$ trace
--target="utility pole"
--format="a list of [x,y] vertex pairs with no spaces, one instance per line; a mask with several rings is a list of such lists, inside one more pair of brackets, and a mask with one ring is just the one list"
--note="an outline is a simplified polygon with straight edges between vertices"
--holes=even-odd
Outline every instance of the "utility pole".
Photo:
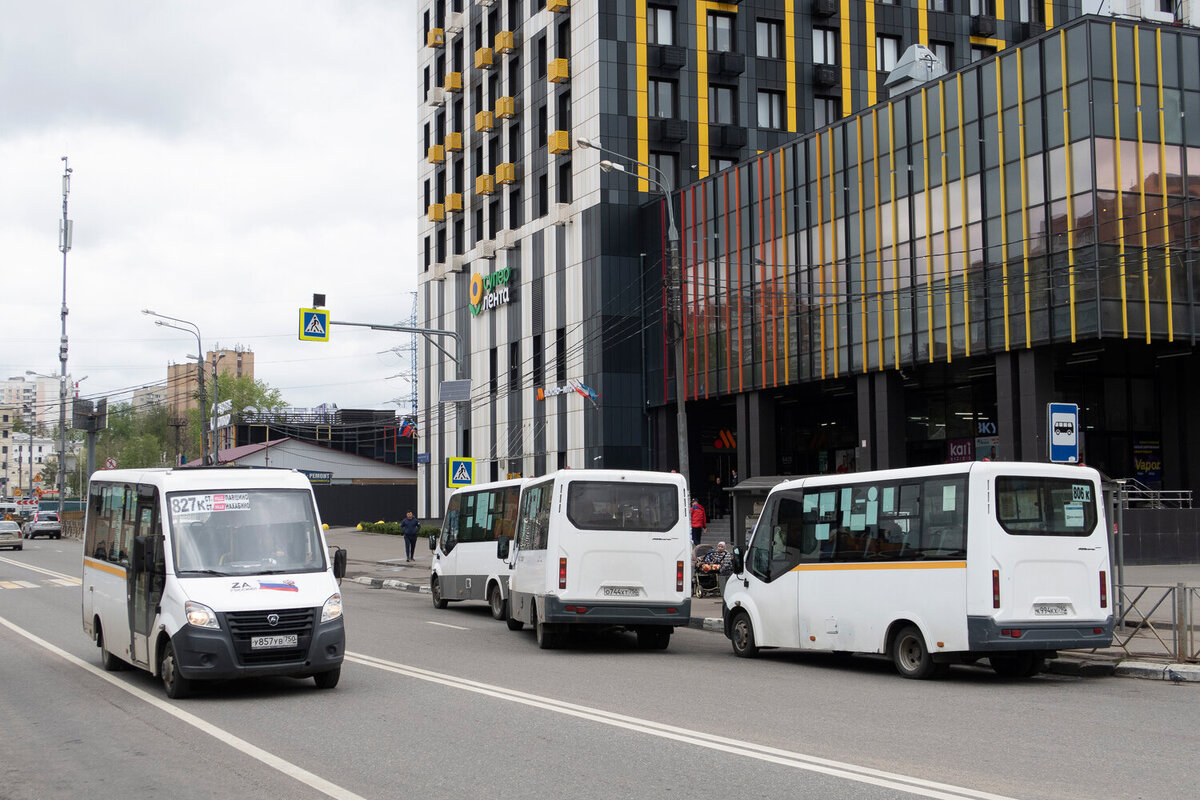
[[68,216],[68,200],[72,170],[69,166],[68,157],[62,156],[65,170],[62,179],[63,215],[60,227],[59,248],[63,256],[60,355],[60,391],[59,426],[60,440],[58,472],[58,515],[61,525],[63,517],[65,492],[66,456],[66,409],[67,389],[66,384],[68,349],[68,340],[66,330],[68,311],[66,300],[67,256],[72,244],[73,223]]

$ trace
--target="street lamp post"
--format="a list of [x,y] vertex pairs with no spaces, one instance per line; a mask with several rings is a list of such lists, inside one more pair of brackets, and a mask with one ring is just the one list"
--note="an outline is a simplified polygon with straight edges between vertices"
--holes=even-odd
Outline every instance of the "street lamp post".
[[211,463],[219,466],[219,448],[217,438],[217,426],[219,398],[218,362],[226,356],[225,352],[215,353],[212,366],[212,429],[210,433],[211,437]]
[[67,389],[66,382],[68,350],[68,340],[66,330],[68,311],[66,300],[67,270],[67,254],[71,248],[73,228],[73,224],[68,215],[68,199],[70,188],[70,177],[73,170],[69,166],[68,157],[63,155],[64,171],[62,178],[63,215],[60,227],[59,248],[63,255],[61,320],[59,394],[60,398],[59,419],[59,433],[60,439],[58,473],[58,517],[62,525],[64,508],[66,461],[66,411]]
[[[681,262],[679,233],[675,221],[670,179],[658,168],[603,147],[593,140],[576,137],[576,145],[586,149],[592,149],[642,167],[660,176],[661,180],[648,176],[643,178],[656,187],[664,196],[668,219],[669,262],[667,295],[673,326],[673,349],[675,364],[677,424],[679,472],[690,483],[687,418],[686,413],[686,386],[683,323],[683,279]],[[618,171],[626,172],[625,166],[605,159],[599,163],[604,172]]]
[[203,463],[209,463],[209,457],[205,449],[205,442],[204,433],[209,428],[204,379],[204,370],[205,362],[200,332],[196,323],[160,314],[148,309],[143,309],[141,313],[158,318],[154,324],[193,334],[196,338],[197,344],[197,367],[199,398],[199,402],[201,413],[201,454]]

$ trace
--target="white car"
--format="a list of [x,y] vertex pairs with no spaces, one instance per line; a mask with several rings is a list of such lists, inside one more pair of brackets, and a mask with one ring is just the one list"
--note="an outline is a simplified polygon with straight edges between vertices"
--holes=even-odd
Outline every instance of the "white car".
[[20,527],[16,522],[4,520],[0,520],[0,547],[10,547],[16,550],[22,550],[23,546],[22,535]]

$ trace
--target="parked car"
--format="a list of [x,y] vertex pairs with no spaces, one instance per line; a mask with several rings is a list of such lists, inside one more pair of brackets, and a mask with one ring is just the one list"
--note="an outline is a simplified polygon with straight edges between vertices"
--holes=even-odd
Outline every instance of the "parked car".
[[24,531],[25,538],[31,539],[41,536],[58,539],[62,536],[60,519],[57,512],[41,511],[36,514],[30,522],[26,524]]
[[22,550],[23,548],[21,527],[16,522],[4,520],[0,520],[0,547],[10,547],[16,550]]

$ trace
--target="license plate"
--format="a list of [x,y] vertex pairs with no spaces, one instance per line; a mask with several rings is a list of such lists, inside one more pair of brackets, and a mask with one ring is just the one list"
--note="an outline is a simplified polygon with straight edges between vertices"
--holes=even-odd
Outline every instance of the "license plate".
[[289,635],[261,636],[251,637],[250,643],[252,649],[268,649],[273,648],[296,647],[298,643],[298,635],[293,634]]
[[1058,603],[1039,603],[1034,606],[1034,614],[1040,616],[1057,616],[1068,615],[1067,604]]
[[603,587],[603,592],[604,596],[634,597],[640,596],[640,589],[629,587]]

